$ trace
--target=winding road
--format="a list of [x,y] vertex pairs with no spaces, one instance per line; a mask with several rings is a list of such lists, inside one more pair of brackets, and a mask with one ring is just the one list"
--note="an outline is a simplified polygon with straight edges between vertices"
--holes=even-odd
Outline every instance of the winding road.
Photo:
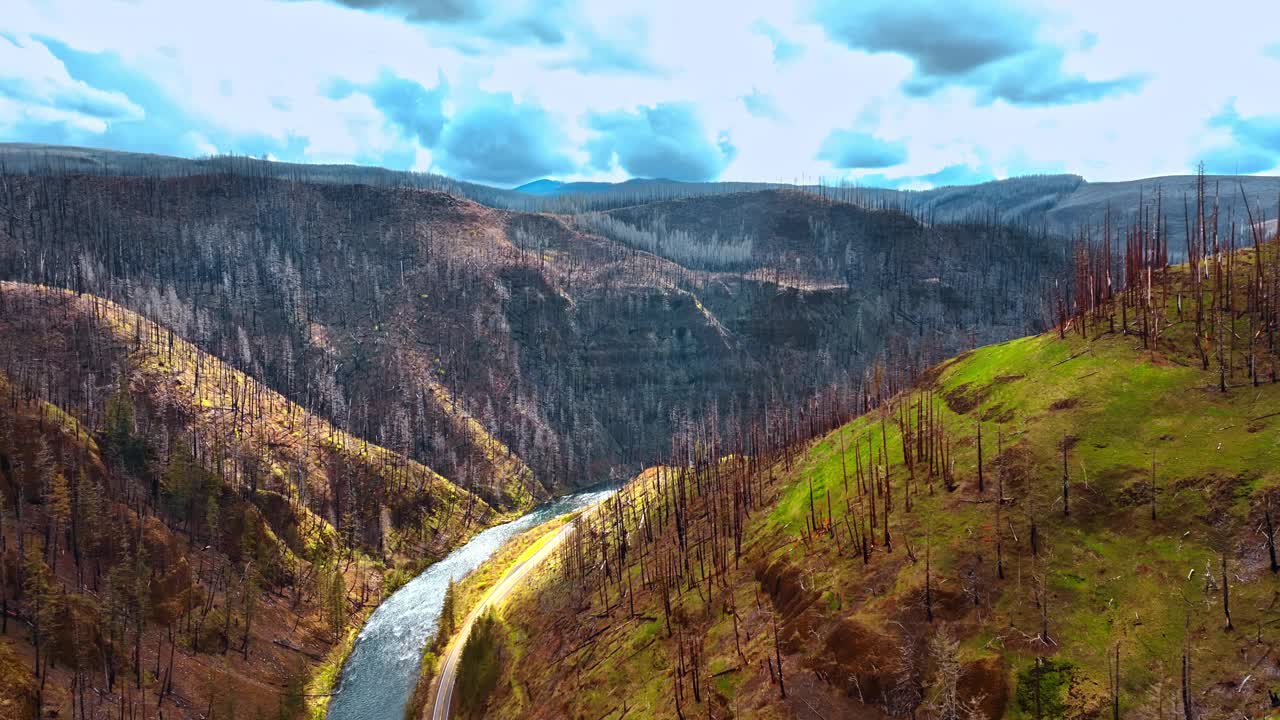
[[560,528],[553,537],[546,541],[531,555],[510,568],[484,598],[466,617],[459,631],[449,645],[437,675],[433,706],[429,717],[433,720],[449,720],[461,653],[474,623],[489,607],[502,602],[526,575],[540,564],[556,550],[576,525],[573,521]]

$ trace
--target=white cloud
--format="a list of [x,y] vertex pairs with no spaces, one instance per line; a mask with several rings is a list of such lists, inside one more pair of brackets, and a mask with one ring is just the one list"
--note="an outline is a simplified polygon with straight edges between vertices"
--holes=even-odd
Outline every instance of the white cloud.
[[110,122],[134,120],[143,117],[144,111],[122,94],[100,90],[71,77],[64,64],[42,44],[24,36],[0,37],[0,125],[14,127],[26,123],[63,125],[93,134],[102,133]]
[[[0,128],[29,123],[68,124],[86,132],[101,132],[108,123],[138,120],[146,103],[81,82],[42,44],[24,38],[47,36],[80,51],[114,53],[204,126],[189,129],[188,146],[234,153],[236,137],[266,137],[281,146],[293,141],[303,160],[394,162],[417,169],[430,168],[440,153],[398,129],[364,93],[335,98],[328,90],[336,80],[365,85],[386,70],[431,88],[446,79],[445,116],[455,116],[496,93],[510,93],[517,103],[542,107],[580,169],[567,178],[621,179],[621,170],[592,170],[585,147],[598,135],[589,126],[590,115],[679,102],[691,103],[709,135],[727,134],[737,152],[720,177],[745,180],[807,180],[868,175],[866,171],[840,171],[817,157],[823,140],[838,128],[904,144],[906,161],[881,173],[888,177],[918,177],[958,164],[999,175],[1068,170],[1099,181],[1189,171],[1197,154],[1232,142],[1231,134],[1208,123],[1233,98],[1242,117],[1280,113],[1280,97],[1270,88],[1278,67],[1273,28],[1280,26],[1280,3],[1220,0],[1210,13],[1189,0],[1167,3],[1160,13],[1112,0],[1037,0],[1026,10],[1041,19],[1037,40],[1061,51],[1061,72],[1088,80],[1140,75],[1146,80],[1136,91],[1073,104],[1028,107],[982,98],[976,88],[947,84],[928,97],[911,97],[902,90],[915,71],[912,59],[892,52],[862,52],[833,41],[812,17],[807,0],[785,3],[751,0],[733,4],[661,0],[619,12],[613,4],[583,3],[564,32],[565,42],[501,43],[492,36],[469,48],[462,28],[410,23],[386,13],[363,12],[326,1],[231,0],[221,4],[141,1],[10,0],[0,21],[0,79],[24,90],[0,94]],[[743,97],[768,97],[777,111],[752,114]],[[777,39],[794,47],[778,62]]]

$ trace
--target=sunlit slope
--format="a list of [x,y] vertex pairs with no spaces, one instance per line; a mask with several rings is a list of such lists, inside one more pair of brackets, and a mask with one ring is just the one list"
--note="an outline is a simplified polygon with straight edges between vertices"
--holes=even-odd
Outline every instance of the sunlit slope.
[[[934,421],[946,434],[932,479],[926,466],[903,467],[901,431],[891,417],[883,426],[876,415],[856,421],[814,446],[761,532],[777,545],[764,559],[798,572],[816,599],[797,628],[854,622],[882,633],[875,644],[890,647],[901,641],[900,622],[920,627],[928,551],[936,625],[953,625],[968,662],[996,661],[1010,697],[1028,680],[1024,673],[1038,655],[1073,664],[1079,705],[1100,707],[1106,700],[1108,653],[1121,649],[1122,704],[1137,708],[1176,691],[1184,641],[1189,644],[1196,692],[1243,680],[1250,668],[1241,662],[1274,612],[1267,609],[1275,588],[1262,527],[1266,498],[1275,491],[1280,387],[1270,384],[1218,392],[1207,373],[1131,347],[1136,339],[1109,336],[1094,342],[1040,335],[979,350],[945,365],[932,388]],[[883,538],[883,495],[869,563],[825,534],[828,494],[840,532],[846,500],[866,518],[869,506],[855,488],[845,493],[842,479],[859,463],[879,467],[884,448],[891,459],[890,552]],[[1253,630],[1225,634],[1220,588],[1222,555],[1226,554],[1235,626]],[[977,488],[977,433],[983,427],[984,490]],[[802,653],[818,664],[835,660],[801,642]],[[892,672],[872,673],[886,689],[896,682]],[[1068,490],[1064,504],[1062,446],[1066,443]],[[948,492],[942,468],[947,467],[956,488]],[[814,535],[800,547],[781,541]],[[1259,683],[1250,702],[1266,696]],[[1002,485],[1004,498],[997,517],[996,500]],[[810,513],[810,478],[816,511]],[[914,397],[930,403],[929,390]],[[1205,572],[1219,577],[1207,587]],[[1154,461],[1155,503],[1151,502]]]
[[4,282],[0,287],[6,310],[0,329],[12,381],[31,383],[37,378],[49,385],[50,400],[70,408],[83,408],[91,425],[105,412],[107,389],[121,381],[148,424],[142,432],[176,439],[189,447],[197,459],[253,491],[270,490],[314,511],[345,536],[346,543],[382,556],[435,554],[455,540],[451,527],[485,520],[492,512],[485,503],[425,466],[342,431],[165,328],[115,304],[96,297],[31,285]]
[[[673,688],[683,687],[683,715],[726,714],[743,717],[826,717],[947,716],[948,709],[968,705],[988,717],[1110,717],[1117,702],[1124,718],[1180,712],[1187,697],[1198,717],[1263,716],[1280,681],[1270,655],[1279,613],[1271,527],[1280,490],[1280,385],[1272,383],[1275,356],[1268,346],[1269,303],[1259,299],[1252,252],[1240,252],[1222,277],[1236,277],[1229,302],[1226,282],[1215,292],[1205,271],[1197,288],[1186,266],[1157,273],[1150,291],[1113,299],[1053,332],[977,349],[934,367],[907,393],[803,447],[789,470],[774,465],[776,501],[748,521],[741,566],[703,591],[691,582],[668,617],[655,593],[636,590],[634,613],[620,598],[607,610],[597,593],[584,611],[571,588],[547,584],[505,614],[515,659],[495,696],[496,711],[550,717],[559,711],[614,718],[627,707],[654,717],[677,717]],[[565,625],[569,617],[594,618],[571,654],[555,657],[526,638]],[[777,656],[782,658],[785,698],[773,674]],[[689,550],[696,577],[697,545]]]

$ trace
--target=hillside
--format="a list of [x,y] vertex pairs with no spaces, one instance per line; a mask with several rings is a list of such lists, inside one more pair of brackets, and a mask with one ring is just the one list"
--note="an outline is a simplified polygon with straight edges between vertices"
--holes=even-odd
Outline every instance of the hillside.
[[166,329],[101,298],[37,286],[0,282],[0,525],[0,662],[4,667],[5,699],[27,708],[11,717],[30,717],[37,706],[64,716],[99,717],[118,708],[183,717],[254,715],[296,717],[325,697],[347,640],[376,602],[406,576],[497,518],[489,506],[422,465],[341,431]]
[[663,255],[593,228],[579,217],[501,211],[434,190],[290,180],[252,173],[208,172],[192,175],[7,175],[0,186],[0,277],[87,292],[110,299],[163,324],[350,434],[423,462],[500,509],[524,508],[554,493],[636,471],[664,447],[681,423],[710,413],[723,417],[725,429],[774,401],[793,404],[834,383],[855,392],[878,361],[894,358],[941,358],[975,345],[1019,336],[1043,322],[1046,281],[1066,260],[1059,240],[983,224],[931,229],[896,211],[869,211],[794,191],[726,194],[655,206],[675,226],[686,217],[722,218],[725,239],[739,213],[760,224],[760,248],[777,247],[741,268],[716,266],[714,243],[688,226],[691,253]]
[[1275,241],[1237,252],[1198,252],[1196,266],[1159,266],[1159,243],[1135,231],[1116,286],[1098,280],[1117,271],[1096,247],[1079,249],[1074,313],[1055,331],[966,352],[920,376],[915,387],[845,424],[839,406],[813,408],[816,437],[776,451],[730,439],[631,484],[610,513],[561,556],[558,568],[505,607],[496,645],[505,665],[485,717],[676,717],[917,718],[1264,717],[1280,691],[1280,665],[1275,657],[1278,583],[1272,508],[1280,491],[1280,396],[1273,345],[1280,251]]
[[[641,178],[618,182],[564,182],[543,178],[510,190],[450,179],[443,176],[352,165],[322,165],[276,162],[244,157],[183,158],[91,148],[25,143],[0,143],[0,174],[38,173],[176,177],[221,173],[310,182],[420,188],[442,191],[492,207],[527,212],[577,213],[606,211],[636,205],[771,189],[791,189],[871,207],[897,208],[934,222],[967,222],[979,219],[1046,229],[1053,234],[1067,236],[1082,226],[1100,227],[1109,211],[1117,223],[1135,222],[1139,210],[1161,191],[1170,202],[1169,210],[1182,208],[1183,195],[1194,198],[1196,175],[1173,175],[1118,181],[1091,181],[1073,174],[1028,175],[965,185],[945,185],[925,190],[903,190],[842,182],[813,185],[740,182],[686,182]],[[1251,206],[1272,208],[1280,194],[1280,177],[1261,175],[1209,175],[1210,186],[1219,186],[1225,198],[1241,199],[1241,187]],[[1177,222],[1170,224],[1173,252],[1181,258],[1186,228]]]

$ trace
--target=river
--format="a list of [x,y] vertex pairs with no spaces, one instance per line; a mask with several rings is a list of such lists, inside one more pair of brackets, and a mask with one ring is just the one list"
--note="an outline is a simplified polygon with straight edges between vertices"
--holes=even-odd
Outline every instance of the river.
[[459,580],[488,559],[508,540],[524,531],[562,515],[601,501],[614,491],[609,488],[565,496],[542,506],[513,521],[484,530],[440,561],[432,565],[388,598],[372,613],[358,637],[342,671],[340,685],[329,706],[327,720],[402,720],[405,706],[419,677],[421,650],[436,632],[445,592],[450,579]]

